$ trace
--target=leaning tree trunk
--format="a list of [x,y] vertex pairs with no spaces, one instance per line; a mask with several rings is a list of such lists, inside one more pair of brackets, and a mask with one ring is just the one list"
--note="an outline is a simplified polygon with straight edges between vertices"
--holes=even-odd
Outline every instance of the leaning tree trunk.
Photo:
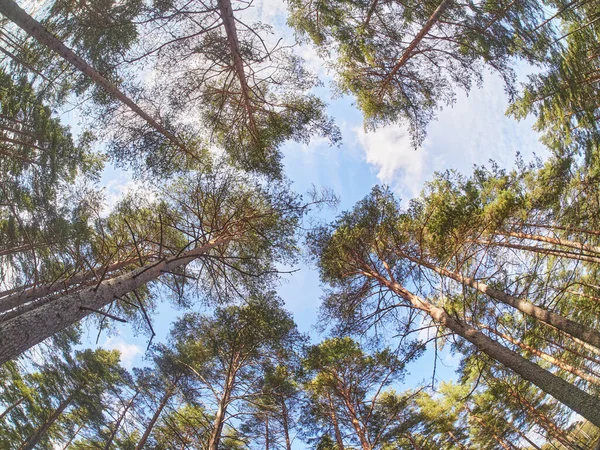
[[415,295],[396,282],[392,282],[376,274],[371,275],[389,289],[409,302],[415,308],[423,311],[427,314],[436,322],[444,326],[473,344],[481,351],[493,359],[499,362],[559,401],[588,420],[596,426],[600,426],[600,399],[587,393],[495,341],[478,330],[460,320],[449,315],[445,310],[426,301]]
[[438,21],[441,16],[445,11],[452,4],[452,0],[443,0],[412,41],[405,50],[400,58],[386,77],[382,83],[381,92],[383,91],[386,86],[390,84],[392,79],[402,67],[410,58],[417,47],[431,29]]
[[166,272],[172,272],[177,268],[193,261],[212,249],[233,239],[229,237],[215,240],[180,255],[169,258],[156,263],[151,263],[127,273],[105,281],[96,286],[83,289],[73,294],[63,296],[32,311],[0,324],[0,365],[18,356],[25,351],[94,312],[98,313],[100,309],[122,296],[156,279]]
[[58,408],[53,411],[53,412],[44,422],[21,446],[18,450],[34,450],[37,446],[39,442],[44,436],[48,430],[59,418],[67,407],[70,405],[73,399],[73,395],[69,395],[68,397],[59,404]]
[[0,12],[28,34],[34,38],[40,43],[56,53],[62,58],[107,92],[127,106],[157,131],[164,136],[176,146],[192,157],[197,158],[197,156],[187,150],[178,138],[148,114],[133,101],[123,93],[112,83],[94,69],[53,35],[41,24],[23,10],[13,0],[0,0]]
[[120,414],[116,422],[115,423],[110,435],[104,447],[104,450],[110,450],[112,444],[117,434],[122,423],[126,416],[128,411],[133,404],[139,393],[137,390],[133,396]]
[[566,371],[584,380],[597,386],[600,386],[600,379],[596,376],[588,374],[584,371],[570,365],[562,360],[513,338],[506,334],[487,326],[481,326],[500,337],[528,352],[548,362],[558,368]]
[[563,332],[575,337],[600,349],[600,333],[594,329],[537,306],[526,300],[509,295],[504,292],[472,279],[429,263],[424,260],[410,256],[399,251],[399,255],[421,266],[432,270],[441,275],[452,279],[460,283],[473,288],[486,295],[500,302],[512,307],[529,316],[539,320]]
[[162,412],[174,394],[176,389],[179,378],[177,378],[166,390],[158,406],[145,429],[144,433],[138,442],[135,450],[143,450],[146,443],[152,431]]

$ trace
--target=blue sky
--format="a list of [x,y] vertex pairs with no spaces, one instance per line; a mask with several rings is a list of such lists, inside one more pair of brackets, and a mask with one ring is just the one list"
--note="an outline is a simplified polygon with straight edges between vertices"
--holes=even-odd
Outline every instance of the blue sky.
[[[360,114],[349,97],[332,99],[327,85],[331,81],[322,63],[310,47],[303,46],[296,49],[305,58],[309,66],[325,79],[325,87],[317,89],[329,102],[329,111],[336,119],[343,133],[343,144],[338,148],[317,140],[308,145],[289,143],[284,148],[285,171],[297,192],[307,192],[312,186],[332,188],[340,198],[339,211],[351,208],[355,202],[364,197],[374,184],[388,184],[404,202],[417,195],[424,184],[435,171],[454,169],[469,175],[474,165],[487,164],[491,158],[504,168],[513,167],[517,151],[528,161],[535,154],[545,157],[546,151],[531,128],[532,120],[518,122],[504,115],[508,103],[501,82],[498,77],[486,73],[482,90],[475,88],[468,96],[459,91],[455,104],[441,111],[437,120],[429,125],[427,137],[422,147],[416,150],[410,146],[406,127],[401,125],[390,126],[368,133],[364,131]],[[315,323],[322,293],[317,272],[309,266],[300,264],[294,274],[284,277],[279,292],[297,321],[300,330],[311,334],[316,341],[319,337],[313,327]],[[147,343],[147,336],[134,336],[129,326],[118,326],[118,334],[100,337],[101,347],[120,349],[125,367],[143,364],[143,356]],[[143,190],[128,173],[108,167],[100,183],[104,186],[108,205],[113,203],[125,193],[133,189]],[[256,0],[254,8],[247,14],[276,25],[275,34],[291,37],[291,32],[285,28],[285,10],[282,2],[273,0]],[[429,352],[411,367],[407,387],[425,379],[430,379],[433,366],[433,351]],[[159,339],[165,336],[178,313],[165,302],[153,320]],[[458,359],[446,349],[440,356],[437,375],[440,380],[452,378]],[[83,344],[93,346],[97,333],[92,329]],[[326,211],[320,216],[324,219],[332,218],[337,212]],[[75,126],[74,117],[70,114],[64,118]],[[523,67],[520,71],[524,74],[530,69]]]

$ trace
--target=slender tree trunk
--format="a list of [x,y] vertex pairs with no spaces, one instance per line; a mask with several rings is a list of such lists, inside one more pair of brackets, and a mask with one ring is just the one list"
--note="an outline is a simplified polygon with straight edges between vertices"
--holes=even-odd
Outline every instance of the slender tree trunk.
[[123,411],[119,416],[115,423],[113,428],[104,448],[104,450],[109,450],[117,434],[122,422],[125,418],[128,411],[130,409],[139,393],[139,391],[137,391],[130,400],[127,404]]
[[62,58],[81,72],[114,97],[126,105],[153,128],[186,153],[191,156],[196,157],[183,146],[179,139],[138,106],[135,102],[122,93],[117,87],[95,70],[53,35],[42,25],[22,9],[12,0],[0,0],[0,13],[1,13],[40,43],[56,53]]
[[480,326],[513,344],[552,364],[557,367],[581,378],[600,387],[600,379],[572,366],[569,364],[542,351],[537,349],[492,328],[487,326]]
[[541,247],[516,244],[507,242],[485,241],[477,241],[480,245],[489,246],[502,247],[526,251],[546,255],[556,256],[569,259],[594,263],[600,263],[600,258],[579,253],[572,251],[563,251]]
[[72,443],[81,431],[84,428],[85,424],[81,424],[73,434],[62,448],[62,450],[67,450]]
[[18,401],[12,404],[5,409],[0,415],[0,421],[2,421],[6,415],[10,413],[13,409],[20,405],[25,399],[24,397],[21,397]]
[[38,444],[40,440],[44,437],[48,430],[58,419],[62,414],[67,407],[71,404],[73,397],[72,393],[64,400],[59,404],[58,408],[53,411],[53,412],[44,422],[21,446],[18,450],[34,450]]
[[292,450],[290,437],[289,430],[289,413],[285,402],[285,398],[281,395],[282,417],[282,424],[284,432],[285,442],[285,446],[286,450]]
[[176,389],[179,378],[177,378],[167,389],[165,393],[161,399],[159,404],[148,424],[145,429],[145,430],[136,447],[136,450],[143,450],[150,435],[152,431],[162,412],[174,394]]
[[376,9],[379,2],[379,0],[372,0],[372,2],[367,13],[363,26],[366,29],[368,26],[372,17],[375,12]]
[[597,236],[600,236],[600,231],[578,228],[568,227],[556,225],[547,225],[541,224],[525,223],[522,225],[529,227],[552,229],[564,231],[571,233],[576,233],[589,234]]
[[227,36],[227,41],[232,58],[233,68],[240,84],[240,88],[242,93],[244,108],[248,117],[252,134],[257,138],[257,126],[255,121],[250,89],[245,71],[244,64],[239,46],[239,42],[231,0],[217,0],[221,17]]
[[344,450],[344,446],[342,437],[335,409],[330,393],[328,393],[328,398],[330,410],[330,416],[331,418],[337,445],[339,450]]
[[467,450],[465,446],[460,442],[452,432],[453,431],[448,431],[447,433],[450,437],[452,441],[456,443],[462,450]]
[[416,48],[431,29],[437,22],[441,16],[445,11],[453,2],[452,0],[442,0],[442,1],[434,12],[430,17],[422,28],[405,50],[401,57],[383,81],[380,91],[380,95],[396,74],[409,59]]
[[570,449],[579,448],[566,433],[553,422],[542,412],[537,408],[536,408],[524,397],[510,388],[508,390],[511,397],[515,399],[518,406],[524,407],[525,410],[534,421],[536,423],[550,435],[566,447]]
[[409,291],[396,282],[391,282],[376,274],[371,275],[377,279],[389,289],[408,301],[417,309],[424,311],[436,322],[444,326],[473,344],[481,351],[493,359],[499,362],[519,375],[524,379],[531,382],[538,387],[587,419],[596,426],[600,426],[600,399],[588,394],[570,383],[544,369],[495,341],[476,329],[460,320],[449,315],[445,310],[430,303],[420,298]]
[[269,438],[269,424],[268,413],[265,417],[265,450],[269,450],[270,441]]
[[168,258],[157,263],[149,264],[124,274],[102,282],[99,286],[86,288],[72,294],[63,296],[55,301],[6,322],[0,324],[0,364],[13,359],[28,349],[92,313],[99,310],[118,298],[160,277],[163,272],[170,272],[197,259],[212,249],[233,239],[229,237],[212,241],[207,244],[188,251],[179,256]]
[[561,349],[569,352],[572,353],[577,356],[587,360],[599,366],[600,366],[600,362],[597,358],[586,355],[576,349],[569,347],[554,341],[550,339],[545,339],[548,343]]
[[485,431],[489,433],[500,446],[505,450],[514,450],[514,446],[509,444],[492,430],[489,427],[481,418],[474,414],[471,408],[465,403],[465,408],[469,413],[469,417],[473,418]]
[[514,297],[473,279],[442,268],[427,262],[421,259],[415,258],[403,253],[398,253],[403,257],[419,265],[430,269],[441,275],[473,288],[486,295],[498,301],[514,308],[529,316],[539,320],[555,328],[590,344],[595,346],[600,349],[600,333],[594,329],[573,321],[558,314],[537,306],[527,300]]
[[515,425],[506,419],[505,421],[510,427],[512,429],[523,439],[535,450],[542,450],[542,448],[540,447],[533,441]]
[[518,232],[497,232],[498,235],[513,237],[521,239],[532,240],[540,242],[549,243],[561,246],[575,249],[591,253],[600,254],[600,247],[594,246],[573,241],[540,235],[535,235]]
[[350,393],[346,391],[342,391],[342,397],[350,416],[350,420],[352,425],[361,444],[362,450],[371,450],[371,446],[367,438],[365,430],[362,427],[359,420],[355,409],[351,402]]
[[223,393],[219,402],[217,410],[213,424],[213,428],[209,439],[208,450],[218,450],[219,445],[226,417],[226,412],[231,399],[231,395],[233,390],[236,374],[236,370],[230,367]]

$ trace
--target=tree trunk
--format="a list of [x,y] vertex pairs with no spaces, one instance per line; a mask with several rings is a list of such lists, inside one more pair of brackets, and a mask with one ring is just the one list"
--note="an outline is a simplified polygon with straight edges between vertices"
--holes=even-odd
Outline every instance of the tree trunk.
[[542,412],[536,408],[524,397],[510,388],[508,390],[511,397],[515,399],[518,405],[525,408],[535,423],[547,432],[550,436],[554,438],[567,448],[579,448],[576,444],[572,442],[571,438]]
[[452,4],[452,0],[442,0],[442,1],[434,12],[427,21],[419,32],[405,50],[401,57],[383,81],[380,91],[380,95],[382,93],[386,86],[390,83],[392,79],[401,68],[410,58],[413,52],[422,40],[436,23],[448,7]]
[[430,269],[443,276],[445,276],[465,285],[469,286],[490,297],[516,309],[529,316],[537,319],[561,331],[593,345],[600,349],[600,332],[564,317],[560,315],[537,306],[526,300],[514,297],[494,288],[470,278],[434,265],[421,259],[415,258],[403,253],[399,252],[399,255],[419,265]]
[[40,43],[56,53],[62,58],[81,72],[114,97],[126,105],[158,132],[164,136],[176,146],[192,157],[197,158],[196,156],[187,150],[180,140],[143,110],[132,100],[125,95],[113,84],[90,66],[80,57],[67,47],[53,35],[42,25],[22,9],[12,0],[0,0],[0,12],[28,34],[34,38]]
[[257,138],[257,126],[255,121],[250,89],[244,67],[244,62],[241,56],[236,25],[232,7],[231,0],[217,0],[221,18],[226,32],[229,49],[231,53],[233,68],[240,84],[240,88],[242,93],[244,108],[248,117],[251,131],[255,139]]
[[269,438],[269,426],[268,413],[265,417],[265,450],[270,450],[269,447],[270,443]]
[[84,428],[85,424],[81,424],[73,434],[62,448],[62,450],[67,450],[72,443],[81,431]]
[[563,251],[541,247],[516,244],[507,242],[485,241],[475,241],[479,244],[485,246],[495,246],[527,251],[540,254],[555,256],[561,257],[574,260],[595,263],[600,263],[600,258],[571,251]]
[[578,242],[556,238],[540,235],[535,235],[518,232],[497,232],[498,235],[513,237],[521,239],[532,240],[540,242],[549,243],[561,246],[575,249],[595,254],[600,255],[600,247],[584,244]]
[[58,407],[44,422],[21,446],[18,450],[34,450],[38,444],[40,440],[44,437],[48,430],[56,421],[62,414],[67,407],[71,404],[73,397],[72,393],[64,400],[60,403]]
[[349,413],[351,423],[361,444],[362,450],[371,450],[371,446],[367,438],[366,434],[366,430],[363,429],[361,425],[357,415],[356,410],[352,404],[351,401],[349,392],[345,391],[341,392],[343,400]]
[[226,381],[223,393],[219,402],[217,410],[213,424],[213,428],[209,439],[208,450],[218,450],[222,432],[225,422],[227,409],[230,402],[236,375],[236,370],[230,367],[227,380]]
[[151,263],[130,272],[102,282],[99,286],[86,288],[72,294],[63,296],[47,304],[25,314],[0,324],[0,365],[16,357],[28,349],[83,318],[109,304],[117,298],[132,291],[161,276],[163,272],[171,272],[177,268],[193,261],[212,249],[233,239],[232,237],[211,241],[207,244],[188,251],[179,256],[172,257],[156,263]]
[[70,287],[94,280],[98,279],[99,274],[109,274],[114,271],[121,269],[131,264],[138,262],[139,258],[132,258],[121,262],[98,268],[96,271],[91,271],[84,274],[74,276],[41,286],[34,286],[22,290],[18,288],[9,294],[0,299],[0,313],[7,311],[56,292],[64,290],[66,293]]
[[462,450],[466,450],[465,446],[461,443],[451,431],[449,431],[447,432],[453,442],[455,442]]
[[292,450],[290,437],[289,430],[289,413],[285,402],[285,398],[281,395],[282,413],[282,424],[284,431],[285,442],[285,446],[286,450]]
[[113,441],[117,434],[119,429],[122,422],[125,418],[128,411],[133,404],[135,400],[139,393],[139,391],[137,391],[128,403],[120,415],[115,423],[113,428],[104,448],[104,450],[110,450]]
[[161,399],[159,404],[157,408],[145,429],[144,433],[141,438],[136,447],[136,450],[142,450],[144,447],[152,431],[162,412],[175,392],[177,384],[179,380],[178,377],[167,389],[165,393]]
[[328,398],[330,410],[330,414],[332,422],[334,428],[334,432],[338,449],[339,450],[344,450],[344,446],[342,436],[340,431],[339,424],[331,396],[328,392]]
[[389,289],[408,301],[417,309],[424,311],[436,322],[444,326],[473,344],[481,351],[493,359],[499,362],[559,401],[581,415],[595,425],[600,427],[600,399],[588,394],[559,377],[551,373],[495,341],[462,321],[451,316],[443,309],[424,300],[413,294],[396,282],[391,282],[382,277],[372,274]]
[[481,327],[487,329],[498,336],[519,347],[565,371],[577,376],[595,385],[600,386],[600,379],[572,366],[569,364],[542,351],[532,347],[490,327],[484,326]]
[[509,444],[505,441],[492,430],[488,426],[481,418],[474,414],[471,408],[465,403],[465,408],[468,412],[470,417],[474,419],[481,427],[483,429],[490,434],[499,445],[506,450],[514,450],[514,446]]
[[10,413],[13,409],[20,405],[25,399],[24,397],[21,397],[18,401],[12,404],[3,411],[0,415],[0,421],[2,421],[6,415]]

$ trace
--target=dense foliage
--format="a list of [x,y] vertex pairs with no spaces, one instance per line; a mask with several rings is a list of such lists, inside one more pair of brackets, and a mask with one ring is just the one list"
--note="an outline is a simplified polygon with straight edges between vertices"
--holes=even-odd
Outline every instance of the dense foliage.
[[[67,0],[24,2],[0,1],[0,450],[50,449],[273,449],[454,450],[475,449],[584,450],[600,446],[600,160],[599,155],[600,7],[591,0],[483,0],[479,1],[287,0],[287,24],[299,43],[314,49],[333,77],[333,91],[353,97],[367,127],[407,126],[416,147],[423,142],[429,122],[462,91],[482,85],[486,69],[501,77],[511,102],[507,114],[519,120],[531,114],[551,157],[506,170],[493,163],[465,175],[450,170],[435,175],[416,198],[401,200],[387,186],[375,186],[366,197],[325,225],[311,219],[315,207],[337,203],[328,189],[301,197],[285,177],[282,148],[289,140],[308,144],[316,137],[338,146],[342,132],[321,97],[324,81],[309,70],[280,24],[257,23],[252,0]],[[300,262],[303,246],[319,272],[325,293],[321,310],[322,342],[302,334],[276,291],[288,268]],[[81,334],[115,332],[123,323],[149,339],[144,363],[126,370],[117,351],[82,347]],[[423,354],[446,352],[458,358],[458,380],[438,382],[434,367],[430,383],[409,381],[410,370]],[[145,188],[106,207],[100,178],[106,164],[129,170]],[[180,313],[163,338],[164,320],[156,313],[167,305]],[[517,73],[525,68],[531,72],[524,84],[517,82]],[[75,108],[81,123],[63,119]]]

